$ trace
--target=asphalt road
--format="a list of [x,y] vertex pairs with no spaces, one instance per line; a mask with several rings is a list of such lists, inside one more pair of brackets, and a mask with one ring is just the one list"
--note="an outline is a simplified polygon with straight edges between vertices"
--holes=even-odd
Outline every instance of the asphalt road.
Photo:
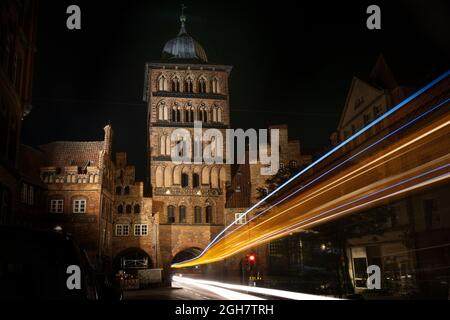
[[198,288],[184,288],[170,287],[165,287],[161,288],[156,288],[141,290],[132,290],[124,292],[124,300],[219,300],[224,298],[209,291]]

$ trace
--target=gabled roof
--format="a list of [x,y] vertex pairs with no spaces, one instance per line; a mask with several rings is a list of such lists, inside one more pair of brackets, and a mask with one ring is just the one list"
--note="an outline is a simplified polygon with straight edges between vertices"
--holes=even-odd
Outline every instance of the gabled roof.
[[399,85],[394,76],[394,75],[389,67],[386,62],[383,54],[380,54],[369,76],[368,82],[380,88],[385,89],[391,90],[399,86]]
[[[373,90],[378,91],[379,95],[383,94],[383,90],[367,82],[356,77],[353,77],[346,99],[343,111],[341,115],[339,123],[338,128],[342,128],[344,125],[344,121],[346,116],[350,110],[351,106],[350,105],[350,101],[353,96],[354,90],[357,84],[360,83],[372,88]],[[369,101],[364,102],[368,104]]]
[[62,167],[69,166],[85,166],[89,164],[91,165],[98,166],[99,162],[100,152],[104,150],[104,141],[99,141],[79,142],[77,141],[58,141],[56,142],[52,142],[38,147],[45,153],[45,165],[48,166]]

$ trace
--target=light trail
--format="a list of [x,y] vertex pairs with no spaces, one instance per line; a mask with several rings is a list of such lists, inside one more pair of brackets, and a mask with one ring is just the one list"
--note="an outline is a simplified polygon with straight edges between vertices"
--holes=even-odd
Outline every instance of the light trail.
[[[333,218],[344,215],[372,204],[391,198],[413,190],[431,184],[450,178],[450,173],[447,173],[440,176],[428,180],[412,187],[405,188],[387,195],[356,206],[351,208],[334,214],[318,220],[315,220],[312,222],[304,224],[305,221],[278,231],[267,234],[259,238],[259,242],[253,243],[242,247],[237,251],[227,255],[223,255],[214,260],[209,262],[219,261],[235,253],[243,251],[252,247],[256,245],[261,244],[281,238],[291,233],[299,230],[303,230],[309,227],[325,222]],[[324,214],[320,214],[314,217],[322,216]],[[309,221],[313,219],[308,219]]]
[[445,73],[427,85],[410,96],[388,111],[367,125],[333,148],[325,154],[289,179],[243,213],[213,239],[199,256],[200,256],[222,235],[232,226],[244,216],[262,204],[271,197],[281,190],[290,183],[318,164],[343,147],[382,121],[399,110],[407,104],[446,78],[450,75],[450,70]]
[[256,296],[241,293],[230,290],[225,289],[218,286],[207,284],[207,282],[194,279],[176,276],[172,276],[172,281],[186,286],[188,289],[190,285],[191,286],[205,290],[211,292],[228,300],[266,300]]
[[[450,122],[448,115],[442,120],[434,122],[430,125],[404,137],[398,142],[371,156],[354,166],[352,160],[374,147],[427,116],[450,101],[446,99],[386,135],[318,176],[269,207],[258,213],[244,225],[240,225],[226,233],[235,223],[228,226],[212,240],[198,257],[172,265],[174,267],[184,267],[217,261],[255,245],[272,240],[271,234],[279,237],[280,230],[291,230],[300,220],[304,222],[309,218],[314,219],[313,213],[323,208],[333,205],[334,210],[354,202],[342,204],[345,199],[362,195],[368,192],[370,188],[376,188],[380,178],[373,179],[378,173],[392,178],[395,174],[387,172],[391,166],[400,166],[400,171],[420,167],[421,161],[418,156],[425,158],[429,155],[437,157],[447,154],[450,148],[448,127]],[[245,212],[240,215],[236,220],[246,215],[301,175],[388,116],[399,110],[415,97],[419,95],[447,77],[450,72],[448,72],[407,99],[336,147],[294,176]],[[315,186],[312,185],[333,172],[335,176]],[[388,187],[398,181],[392,179],[385,182]],[[267,217],[262,221],[256,221],[264,213]],[[345,211],[353,211],[362,205],[355,206]],[[442,152],[442,141],[448,148]],[[301,191],[306,191],[295,198],[291,198]],[[439,145],[434,151],[433,147],[433,141]],[[368,200],[364,207],[375,202]],[[343,167],[352,163],[350,169]],[[292,210],[297,208],[301,208],[300,212]],[[409,160],[414,157],[416,161]],[[344,169],[336,172],[340,168]]]
[[[297,300],[341,300],[336,298],[324,296],[317,295],[307,294],[296,292],[282,290],[257,287],[231,284],[215,281],[202,280],[183,277],[177,276],[173,276],[173,281],[190,285],[199,286],[207,286],[208,290],[212,292],[217,294],[221,288],[230,289],[224,294],[229,295],[231,290],[243,291],[268,296],[286,299]],[[255,300],[266,300],[259,297],[249,295],[245,295],[244,300],[254,300],[252,299],[248,299],[248,297],[255,297],[254,301]],[[237,292],[232,291],[234,296]]]

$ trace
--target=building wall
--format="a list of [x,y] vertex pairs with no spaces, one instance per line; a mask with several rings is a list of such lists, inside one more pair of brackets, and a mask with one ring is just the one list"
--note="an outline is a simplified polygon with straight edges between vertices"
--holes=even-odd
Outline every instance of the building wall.
[[[106,126],[104,130],[105,134],[103,141],[95,142],[55,142],[39,147],[44,151],[45,165],[40,168],[40,177],[45,186],[46,193],[44,211],[48,214],[41,219],[46,223],[41,223],[39,227],[52,229],[58,226],[62,227],[63,231],[71,233],[74,237],[87,252],[94,264],[99,268],[108,268],[111,262],[112,252],[112,213],[113,205],[114,167],[111,159],[112,131],[111,126]],[[85,212],[76,212],[75,200],[86,200]],[[56,211],[51,201],[62,200],[62,208]]]
[[8,0],[0,8],[0,182],[0,223],[14,223],[13,214],[17,207],[17,203],[20,202],[20,181],[17,163],[20,141],[21,120],[30,110],[33,71],[36,36],[36,19],[37,1],[31,0],[12,1]]
[[[208,165],[203,161],[193,164],[177,165],[171,161],[171,150],[176,144],[169,141],[173,131],[180,128],[186,129],[194,137],[193,120],[202,122],[203,132],[209,128],[218,129],[225,138],[225,129],[229,127],[229,112],[228,79],[231,68],[224,66],[167,63],[169,64],[147,64],[148,86],[146,90],[148,98],[148,130],[149,134],[148,149],[150,158],[148,172],[149,172],[153,201],[163,203],[159,211],[159,242],[162,260],[161,265],[168,266],[177,253],[192,248],[203,249],[224,226],[224,211],[226,196],[226,185],[229,175],[229,166],[225,164]],[[200,90],[199,80],[204,78],[206,85],[205,90]],[[169,218],[169,211],[175,215]],[[178,88],[173,84],[178,81]],[[186,83],[192,82],[192,87]],[[213,80],[217,82],[213,87]],[[199,217],[195,218],[195,211]],[[209,142],[204,142],[203,147]]]
[[[152,213],[152,199],[144,196],[144,187],[143,182],[135,182],[135,167],[127,164],[127,156],[125,152],[117,152],[115,162],[115,186],[114,197],[113,220],[113,227],[112,256],[116,259],[120,259],[122,253],[126,251],[137,249],[142,250],[150,257],[151,261],[148,267],[159,267],[158,228],[158,217]],[[143,235],[135,234],[135,225],[147,225],[147,234]],[[127,225],[129,229],[129,235],[122,235],[118,233],[117,228],[119,226]]]

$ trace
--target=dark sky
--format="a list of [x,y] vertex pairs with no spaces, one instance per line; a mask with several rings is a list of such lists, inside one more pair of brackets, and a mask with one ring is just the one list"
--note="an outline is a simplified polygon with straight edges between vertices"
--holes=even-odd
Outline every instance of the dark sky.
[[[330,133],[336,128],[349,86],[353,76],[367,77],[378,55],[382,52],[397,77],[407,82],[415,81],[419,85],[448,69],[450,59],[450,6],[447,0],[343,1],[286,2],[240,1],[197,1],[183,1],[187,6],[187,30],[205,49],[210,62],[233,65],[230,85],[232,126],[236,128],[263,128],[271,124],[289,124],[292,138],[299,138],[305,147],[319,147],[327,144]],[[179,26],[180,1],[143,1],[133,0],[117,3],[109,1],[40,0],[34,88],[33,111],[24,121],[22,138],[25,143],[36,145],[56,140],[101,140],[103,136],[102,128],[110,121],[114,128],[114,149],[128,152],[129,162],[136,165],[139,178],[145,175],[146,151],[146,108],[142,98],[145,62],[158,60],[165,42],[177,35]],[[82,31],[69,31],[66,27],[66,7],[71,4],[78,4],[82,11]],[[382,11],[382,30],[371,31],[366,28],[366,7],[371,4],[378,4]]]

